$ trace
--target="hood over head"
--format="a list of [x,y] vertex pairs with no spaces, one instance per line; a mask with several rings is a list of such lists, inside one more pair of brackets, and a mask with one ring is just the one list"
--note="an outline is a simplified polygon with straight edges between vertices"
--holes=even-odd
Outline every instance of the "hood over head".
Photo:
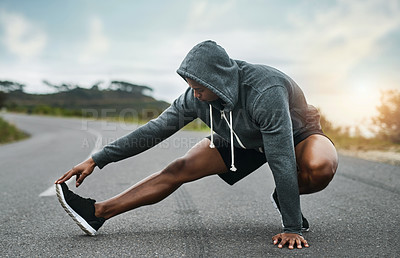
[[185,79],[186,77],[195,81],[208,88],[224,101],[226,104],[225,109],[232,110],[238,100],[239,80],[239,69],[237,63],[232,59],[228,55],[224,49],[213,41],[209,40],[198,44],[190,50],[177,71],[177,73]]

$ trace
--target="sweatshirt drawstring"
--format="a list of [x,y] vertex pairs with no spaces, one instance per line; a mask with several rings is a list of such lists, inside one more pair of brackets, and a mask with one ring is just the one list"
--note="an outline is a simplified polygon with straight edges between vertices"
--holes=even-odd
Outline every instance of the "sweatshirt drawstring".
[[[234,140],[233,136],[234,136],[233,126],[232,111],[230,111],[230,120],[229,122],[227,121],[223,112],[222,110],[221,113],[221,114],[228,124],[228,125],[230,128],[231,147],[231,166],[230,170],[233,171],[237,171],[237,169],[234,164]],[[210,121],[211,137],[211,141],[209,147],[211,148],[215,148],[215,146],[213,140],[213,133],[214,135],[213,126],[212,106],[213,105],[209,104],[210,110]],[[239,140],[240,145],[244,147]]]
[[211,135],[211,142],[209,146],[211,148],[215,148],[215,146],[213,142],[213,133],[214,135],[213,128],[213,123],[212,119],[213,121],[212,116],[213,118],[212,113],[212,108],[211,104],[209,104],[210,110],[210,119]]
[[232,171],[236,171],[237,169],[234,164],[234,147],[233,130],[232,111],[230,111],[230,127],[231,143],[231,166],[230,170]]

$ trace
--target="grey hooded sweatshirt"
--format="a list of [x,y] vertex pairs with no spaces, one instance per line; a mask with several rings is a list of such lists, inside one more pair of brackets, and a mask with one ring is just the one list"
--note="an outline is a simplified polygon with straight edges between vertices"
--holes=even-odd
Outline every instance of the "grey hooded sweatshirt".
[[[177,72],[180,76],[194,80],[214,92],[221,99],[210,102],[203,102],[194,97],[194,92],[190,87],[180,96],[157,118],[152,120],[125,136],[107,145],[103,149],[92,156],[98,167],[102,168],[106,165],[138,154],[156,145],[176,132],[194,119],[199,118],[224,139],[239,148],[254,149],[264,152],[273,174],[278,195],[285,232],[301,234],[302,223],[293,137],[313,127],[319,127],[315,108],[308,105],[301,90],[293,80],[283,73],[269,66],[250,64],[243,61],[231,59],[222,47],[211,41],[205,41],[195,46],[186,56]],[[234,172],[234,150],[232,149],[233,163],[231,168]]]

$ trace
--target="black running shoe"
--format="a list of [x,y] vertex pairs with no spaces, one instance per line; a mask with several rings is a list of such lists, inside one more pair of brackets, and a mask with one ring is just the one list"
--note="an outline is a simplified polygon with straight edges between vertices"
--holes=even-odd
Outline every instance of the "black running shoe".
[[56,184],[56,191],[58,199],[64,209],[72,218],[85,233],[91,236],[94,236],[99,228],[100,228],[106,220],[103,218],[99,218],[95,216],[95,208],[94,206],[95,200],[87,198],[83,198],[69,190],[66,184],[62,183],[63,184]]
[[[281,215],[280,208],[279,202],[276,190],[276,188],[273,193],[271,195],[271,201],[276,210],[278,211],[280,215]],[[307,219],[301,213],[302,217],[302,231],[306,231],[305,232],[309,231],[309,223]],[[282,226],[283,226],[283,222],[282,221]],[[281,220],[282,220],[282,216],[281,216]]]

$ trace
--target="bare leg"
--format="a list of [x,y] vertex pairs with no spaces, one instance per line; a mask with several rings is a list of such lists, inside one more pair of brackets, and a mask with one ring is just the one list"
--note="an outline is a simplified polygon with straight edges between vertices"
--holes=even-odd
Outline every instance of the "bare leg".
[[186,155],[174,161],[161,171],[154,174],[146,178],[120,194],[108,200],[101,202],[95,204],[95,216],[107,219],[122,213],[139,207],[156,203],[167,197],[184,183],[196,180],[206,176],[226,172],[227,168],[217,149],[209,147],[210,140],[206,138],[201,141],[188,151]]
[[295,149],[296,153],[296,158],[299,170],[298,175],[298,181],[300,194],[309,194],[323,190],[329,183],[332,179],[336,171],[338,164],[338,158],[336,150],[333,144],[325,136],[319,135],[312,135],[297,145]]

